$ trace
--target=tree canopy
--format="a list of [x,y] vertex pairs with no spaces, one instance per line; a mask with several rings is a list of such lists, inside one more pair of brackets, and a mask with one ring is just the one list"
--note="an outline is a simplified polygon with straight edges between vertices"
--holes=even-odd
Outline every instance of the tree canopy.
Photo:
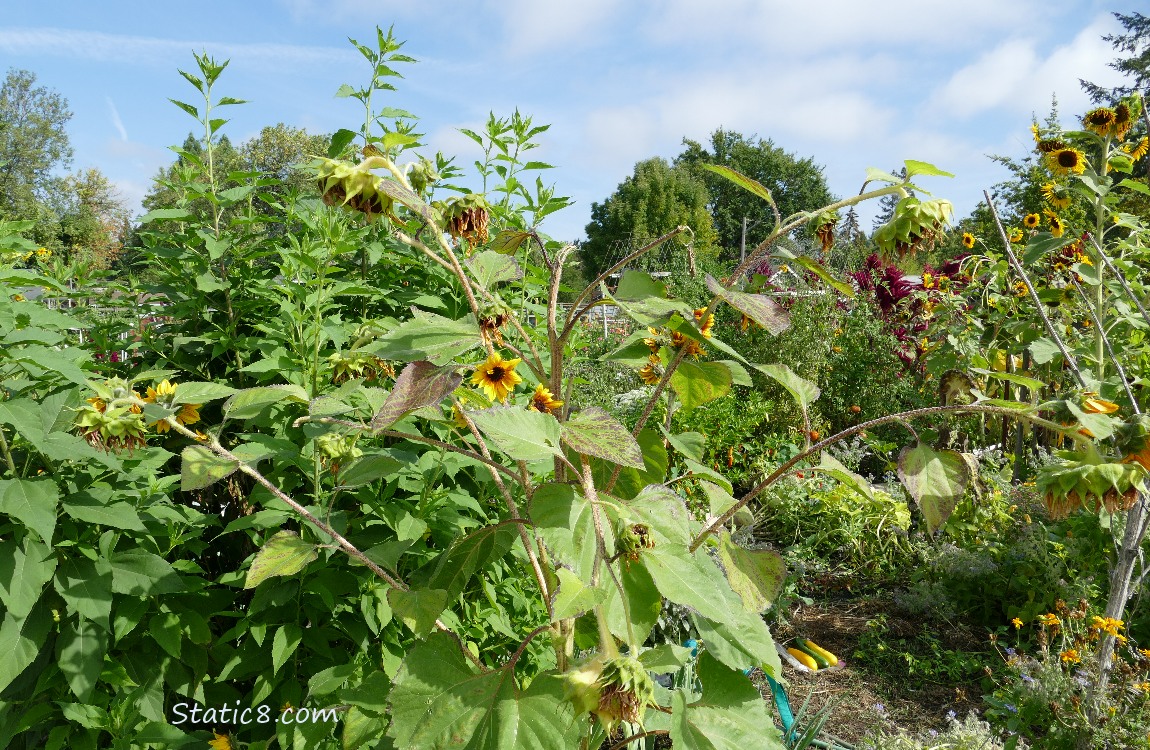
[[747,247],[751,248],[766,237],[773,229],[774,217],[770,207],[763,200],[702,166],[708,164],[726,166],[756,180],[771,191],[782,217],[828,204],[833,200],[820,167],[811,158],[800,158],[775,145],[771,140],[720,129],[711,134],[709,149],[696,141],[684,139],[685,150],[676,158],[675,165],[686,168],[704,184],[709,196],[708,205],[720,245],[726,257],[738,257],[745,217],[747,221]]
[[0,216],[10,219],[34,219],[39,212],[38,205],[50,194],[55,170],[68,167],[73,153],[65,127],[72,115],[67,102],[60,94],[42,86],[35,86],[36,76],[31,71],[10,69],[0,90]]
[[592,220],[586,227],[587,239],[579,250],[587,278],[593,278],[631,251],[681,225],[689,226],[695,234],[694,247],[697,253],[710,254],[715,244],[715,233],[708,207],[708,192],[702,180],[686,168],[671,165],[665,159],[657,157],[638,162],[632,175],[620,183],[614,194],[601,203],[592,203]]

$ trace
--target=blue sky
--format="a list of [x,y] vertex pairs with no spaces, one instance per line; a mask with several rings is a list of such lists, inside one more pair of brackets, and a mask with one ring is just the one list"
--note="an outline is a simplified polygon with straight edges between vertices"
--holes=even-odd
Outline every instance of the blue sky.
[[933,180],[934,194],[951,198],[963,217],[987,188],[1007,175],[986,154],[1023,155],[1029,148],[1031,113],[1044,118],[1055,94],[1066,124],[1087,105],[1077,79],[1113,84],[1112,51],[1100,36],[1120,30],[1110,11],[1129,12],[1141,6],[1129,0],[951,0],[821,0],[815,4],[778,0],[501,0],[390,2],[386,0],[203,0],[197,3],[84,2],[20,3],[6,0],[0,28],[0,68],[25,68],[68,99],[74,116],[68,127],[75,151],[73,169],[99,167],[135,208],[157,169],[174,158],[166,147],[180,143],[196,123],[166,100],[196,95],[176,69],[194,70],[193,50],[232,60],[216,91],[252,102],[224,110],[232,119],[225,131],[238,143],[277,121],[323,133],[357,125],[359,102],[332,97],[342,82],[360,86],[370,71],[346,38],[374,42],[375,26],[392,26],[418,64],[404,67],[398,91],[385,103],[417,114],[430,151],[441,150],[468,166],[479,152],[457,128],[480,129],[489,111],[505,117],[516,109],[551,127],[532,157],[557,165],[546,176],[577,203],[548,219],[543,229],[558,239],[580,239],[594,201],[603,201],[644,157],[678,155],[683,137],[703,141],[718,127],[758,135],[822,165],[833,193],[856,194],[867,165],[889,170],[908,158],[932,162],[956,174],[955,180]]

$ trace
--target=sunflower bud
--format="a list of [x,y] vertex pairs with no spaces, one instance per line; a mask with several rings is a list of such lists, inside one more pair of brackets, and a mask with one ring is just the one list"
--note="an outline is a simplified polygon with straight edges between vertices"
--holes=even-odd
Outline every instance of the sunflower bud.
[[632,561],[638,560],[640,551],[644,549],[650,549],[655,547],[655,540],[648,524],[636,523],[625,526],[623,530],[618,536],[622,552]]
[[634,658],[621,656],[605,660],[599,655],[580,667],[565,674],[566,697],[575,707],[578,714],[592,713],[601,723],[609,735],[621,721],[642,726],[643,713],[646,708],[655,704],[654,695],[654,684],[643,665]]

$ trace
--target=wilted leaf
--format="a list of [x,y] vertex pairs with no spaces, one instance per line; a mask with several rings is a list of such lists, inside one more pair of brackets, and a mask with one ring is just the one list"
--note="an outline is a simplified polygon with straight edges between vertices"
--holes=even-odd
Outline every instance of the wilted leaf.
[[733,590],[737,593],[748,611],[754,613],[763,612],[772,605],[782,589],[786,578],[786,566],[782,557],[772,550],[748,550],[733,543],[729,534],[724,532],[720,538],[719,556],[725,570],[728,582]]
[[181,491],[187,491],[199,489],[208,486],[229,476],[238,469],[240,462],[218,456],[206,447],[197,445],[185,447],[181,455]]
[[790,317],[788,312],[768,296],[757,294],[749,294],[726,288],[711,276],[707,274],[706,283],[709,290],[723,299],[734,308],[764,328],[773,335],[779,335],[790,327]]
[[960,453],[952,450],[936,451],[924,443],[917,442],[901,450],[898,459],[898,472],[901,480],[922,511],[929,533],[933,534],[943,525],[952,513],[970,481],[970,469]]
[[640,446],[629,430],[602,408],[591,406],[574,415],[565,423],[561,425],[562,440],[575,451],[623,465],[640,469],[644,467],[643,455]]
[[437,405],[462,382],[462,376],[456,372],[454,368],[440,368],[427,361],[416,361],[409,364],[402,370],[385,402],[372,419],[371,428],[375,431],[382,430],[400,419],[405,415],[422,407]]

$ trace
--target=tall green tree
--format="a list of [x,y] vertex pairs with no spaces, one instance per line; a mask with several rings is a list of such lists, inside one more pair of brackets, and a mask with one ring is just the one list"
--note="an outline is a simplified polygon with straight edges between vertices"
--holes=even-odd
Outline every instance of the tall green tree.
[[[657,157],[638,162],[632,175],[620,183],[614,194],[601,203],[592,203],[592,220],[586,227],[587,240],[579,248],[586,278],[593,278],[635,249],[681,225],[689,226],[694,233],[694,251],[703,258],[714,254],[715,232],[708,206],[708,192],[702,180],[688,169],[671,165],[665,159]],[[678,260],[665,255],[655,255],[655,262],[667,265]]]
[[1108,88],[1080,79],[1082,87],[1095,103],[1114,103],[1125,96],[1150,89],[1150,18],[1139,13],[1124,14],[1116,12],[1112,13],[1123,27],[1125,34],[1109,34],[1102,37],[1104,41],[1109,42],[1115,51],[1126,54],[1109,63],[1109,67],[1120,72],[1130,80],[1129,85]]
[[36,75],[26,70],[10,69],[0,90],[0,217],[11,219],[36,219],[42,211],[42,204],[60,181],[53,173],[59,169],[68,167],[73,153],[65,127],[72,115],[67,102],[60,94],[42,86],[35,86]]
[[746,224],[746,246],[749,250],[768,236],[774,227],[774,215],[764,201],[720,176],[702,167],[707,164],[726,166],[758,181],[771,191],[783,218],[798,211],[814,209],[833,201],[821,168],[811,158],[801,158],[787,152],[770,140],[720,129],[711,134],[709,148],[695,141],[684,139],[685,150],[676,158],[675,165],[687,168],[703,182],[709,194],[709,207],[725,258],[738,258]]

